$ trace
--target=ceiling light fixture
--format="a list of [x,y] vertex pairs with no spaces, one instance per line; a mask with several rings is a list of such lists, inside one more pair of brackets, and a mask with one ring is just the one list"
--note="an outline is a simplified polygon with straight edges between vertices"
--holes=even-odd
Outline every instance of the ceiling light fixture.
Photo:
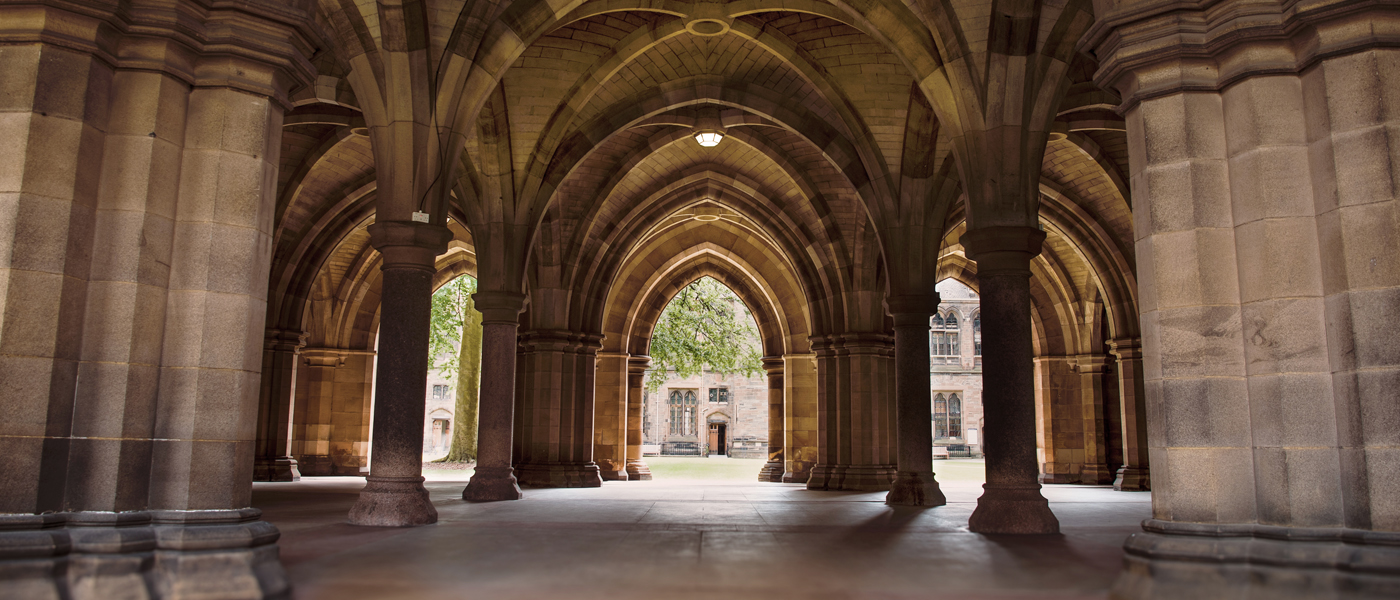
[[719,131],[713,130],[698,131],[694,134],[694,138],[700,146],[709,148],[718,145],[725,135]]

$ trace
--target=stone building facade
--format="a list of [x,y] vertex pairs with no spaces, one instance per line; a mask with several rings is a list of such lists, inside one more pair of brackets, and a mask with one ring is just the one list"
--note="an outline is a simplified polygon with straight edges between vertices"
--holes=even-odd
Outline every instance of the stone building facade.
[[927,506],[945,502],[932,473],[928,332],[939,281],[954,278],[978,292],[982,330],[982,441],[988,481],[967,526],[975,534],[1050,534],[1060,529],[1039,480],[1097,482],[1153,493],[1153,517],[1123,545],[1128,557],[1113,594],[1125,598],[1344,596],[1391,598],[1400,587],[1400,403],[1400,156],[1400,21],[1394,1],[1112,0],[969,2],[403,0],[370,3],[252,0],[0,0],[0,504],[0,595],[23,597],[287,597],[274,528],[251,505],[251,481],[296,479],[299,467],[347,474],[371,468],[348,520],[359,526],[421,526],[437,519],[421,479],[429,299],[435,286],[466,272],[479,278],[476,306],[484,314],[480,460],[464,500],[515,501],[530,486],[600,487],[603,480],[644,479],[642,393],[652,326],[675,291],[704,275],[722,280],[753,310],[765,359],[770,455],[761,477],[822,490],[888,491],[889,504]]
[[658,445],[660,454],[702,456],[712,454],[722,454],[736,458],[766,458],[768,443],[768,386],[765,376],[745,377],[741,374],[725,376],[710,371],[688,378],[675,377],[668,380],[654,393],[644,391],[643,426],[643,444]]
[[934,446],[951,457],[981,456],[982,432],[985,427],[983,416],[980,341],[980,304],[975,292],[953,279],[940,281],[936,288],[940,298],[939,312],[929,318],[929,335],[931,406],[930,411]]

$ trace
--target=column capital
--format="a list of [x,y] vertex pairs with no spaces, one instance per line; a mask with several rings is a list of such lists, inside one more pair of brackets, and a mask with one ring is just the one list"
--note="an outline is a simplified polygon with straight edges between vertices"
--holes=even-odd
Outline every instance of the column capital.
[[478,291],[472,295],[477,310],[483,314],[483,323],[509,324],[518,325],[520,313],[524,310],[526,298],[524,294],[496,291]]
[[1103,373],[1106,369],[1109,360],[1107,355],[1101,354],[1082,354],[1074,357],[1071,363],[1079,373]]
[[1107,341],[1111,353],[1120,360],[1125,360],[1142,359],[1141,338],[1131,337],[1133,338],[1121,338]]
[[761,359],[763,367],[769,376],[780,375],[784,374],[785,364],[785,360],[783,356],[768,356]]
[[404,221],[380,221],[368,226],[372,245],[383,257],[383,269],[397,268],[422,270],[431,273],[436,271],[435,265],[436,257],[446,251],[448,243],[454,236],[446,226]]
[[931,294],[909,295],[894,295],[886,296],[885,301],[887,310],[894,318],[896,326],[909,326],[922,325],[926,327],[930,315],[936,313],[941,300],[940,296],[936,292]]
[[627,357],[628,373],[638,374],[642,373],[650,367],[651,357],[646,355],[632,355]]
[[1395,9],[1392,2],[1351,2],[1347,0],[1318,0],[1304,5],[1292,3],[1262,3],[1237,0],[1197,3],[1159,0],[1125,3],[1096,16],[1095,22],[1078,44],[1081,50],[1095,54],[1100,64],[1094,83],[1105,89],[1116,89],[1122,98],[1121,112],[1131,109],[1143,100],[1183,92],[1218,92],[1232,84],[1253,76],[1301,73],[1323,59],[1378,47],[1394,47],[1400,43],[1400,29],[1393,18]]
[[333,348],[302,348],[299,353],[306,365],[310,366],[329,367],[333,368],[343,366],[347,358],[347,354],[344,350]]
[[1017,271],[1029,274],[1029,261],[1040,253],[1046,232],[1033,227],[999,226],[982,228],[965,232],[960,239],[970,259],[976,261],[979,274],[1000,271]]
[[267,328],[265,332],[265,339],[264,346],[266,350],[289,352],[294,352],[304,347],[307,341],[309,334],[305,331],[275,328]]

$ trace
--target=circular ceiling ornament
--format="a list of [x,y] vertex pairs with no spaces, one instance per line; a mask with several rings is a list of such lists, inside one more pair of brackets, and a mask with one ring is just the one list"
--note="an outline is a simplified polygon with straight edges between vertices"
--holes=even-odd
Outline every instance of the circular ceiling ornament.
[[706,18],[690,20],[686,25],[686,30],[695,35],[708,37],[722,35],[728,32],[730,28],[729,23],[723,20]]

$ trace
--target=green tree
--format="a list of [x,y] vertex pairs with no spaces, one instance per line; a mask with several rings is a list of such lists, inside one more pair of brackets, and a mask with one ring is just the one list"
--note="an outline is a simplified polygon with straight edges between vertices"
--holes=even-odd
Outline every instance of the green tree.
[[647,377],[647,388],[654,393],[669,378],[672,371],[679,377],[694,376],[706,369],[723,375],[740,374],[753,377],[762,371],[761,355],[757,346],[758,333],[750,311],[728,287],[711,277],[702,277],[679,292],[664,309],[653,332],[650,348],[652,368]]
[[436,462],[467,462],[476,460],[477,446],[482,325],[482,316],[475,308],[471,295],[477,289],[475,280],[465,275],[446,284],[433,295],[430,325],[430,354],[432,367],[445,372],[449,379],[456,377],[455,414],[451,445],[448,455]]

